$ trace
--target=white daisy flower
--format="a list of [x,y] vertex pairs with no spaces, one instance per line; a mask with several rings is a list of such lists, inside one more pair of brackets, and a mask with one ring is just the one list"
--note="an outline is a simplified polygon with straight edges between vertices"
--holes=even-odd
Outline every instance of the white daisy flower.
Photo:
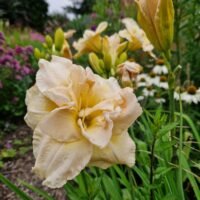
[[161,103],[161,104],[166,102],[166,99],[162,98],[156,98],[155,101],[157,103]]
[[156,75],[168,74],[168,70],[166,66],[164,65],[154,65],[156,66],[152,69],[153,73],[158,74]]
[[150,72],[149,74],[149,78],[148,82],[149,80],[149,85],[154,85],[158,86],[160,81],[160,77],[155,74],[156,73]]
[[145,97],[152,96],[150,97],[154,96],[154,95],[156,91],[156,90],[151,87],[146,87],[148,88],[144,88],[142,92]]
[[186,91],[180,94],[177,92],[174,93],[174,97],[176,100],[180,100],[179,99],[181,96],[181,100],[189,104],[194,103],[194,104],[198,104],[200,101],[200,88],[197,89],[197,87],[193,85],[192,85],[188,87]]
[[187,90],[188,91],[183,92],[181,95],[181,99],[187,103],[192,104],[190,103],[198,104],[199,101],[200,103],[200,88],[197,89],[195,86],[192,85],[188,87]]
[[150,85],[149,82],[150,76],[149,78],[148,74],[142,73],[144,74],[139,74],[136,78],[137,87],[145,87],[149,85]]

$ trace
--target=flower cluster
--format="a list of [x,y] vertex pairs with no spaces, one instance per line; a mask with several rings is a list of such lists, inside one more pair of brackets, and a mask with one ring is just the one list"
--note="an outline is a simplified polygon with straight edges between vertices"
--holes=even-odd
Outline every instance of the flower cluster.
[[[77,41],[72,44],[77,51],[74,57],[76,58],[84,54],[89,54],[89,61],[91,66],[94,71],[102,76],[108,77],[113,76],[118,77],[120,80],[122,85],[130,85],[135,76],[136,70],[138,74],[141,68],[138,63],[131,61],[134,59],[128,57],[128,51],[132,52],[140,49],[149,54],[153,57],[155,57],[152,52],[153,46],[147,38],[145,33],[138,25],[134,20],[129,18],[126,18],[121,21],[126,25],[126,29],[120,31],[110,36],[102,36],[101,33],[107,28],[108,24],[107,22],[101,22],[97,27],[95,31],[91,30],[85,30],[83,37]],[[128,61],[128,64],[124,63]]]
[[23,47],[19,46],[14,47],[16,48],[5,47],[1,46],[0,49],[0,56],[1,54],[0,61],[0,69],[5,68],[10,69],[12,72],[12,77],[15,79],[20,80],[24,78],[22,77],[33,74],[33,70],[30,63],[30,57],[33,53],[33,49],[32,46]]
[[51,62],[41,59],[39,62],[39,70],[36,76],[36,83],[33,87],[29,89],[26,96],[27,112],[25,120],[30,127],[34,130],[33,141],[33,149],[36,160],[33,170],[40,178],[44,180],[43,184],[53,188],[61,187],[69,180],[73,179],[76,176],[87,166],[96,166],[104,169],[116,163],[121,164],[125,164],[129,166],[133,166],[135,162],[135,145],[127,132],[129,127],[141,114],[142,110],[131,88],[129,87],[122,89],[115,78],[105,79],[95,74],[88,68],[85,69],[80,66],[73,64],[69,59],[53,56]]
[[167,82],[168,76],[168,70],[166,66],[164,65],[164,61],[161,59],[157,59],[156,64],[152,69],[151,67],[149,73],[143,73],[139,74],[136,78],[135,84],[135,88],[138,90],[141,90],[141,95],[139,99],[142,100],[149,97],[154,97],[155,102],[159,103],[163,103],[166,101],[165,98],[162,98],[162,94],[163,92],[168,90],[168,80]]
[[[13,48],[7,45],[6,41],[2,32],[0,32],[0,97],[1,95],[0,104],[0,111],[2,115],[6,114],[8,115],[12,114],[12,116],[21,115],[23,114],[25,107],[23,99],[24,99],[25,91],[30,85],[32,82],[31,76],[33,75],[35,71],[33,67],[33,61],[32,63],[33,58],[32,53],[33,55],[33,50],[32,46],[28,46],[24,47],[20,46],[16,46]],[[17,108],[16,106],[17,102],[18,104]]]

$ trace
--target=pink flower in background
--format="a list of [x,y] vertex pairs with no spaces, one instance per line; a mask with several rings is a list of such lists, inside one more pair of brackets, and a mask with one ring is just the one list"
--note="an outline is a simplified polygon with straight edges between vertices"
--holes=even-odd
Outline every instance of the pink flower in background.
[[30,32],[30,36],[31,40],[39,41],[40,42],[44,42],[45,40],[44,36],[42,34],[35,32]]

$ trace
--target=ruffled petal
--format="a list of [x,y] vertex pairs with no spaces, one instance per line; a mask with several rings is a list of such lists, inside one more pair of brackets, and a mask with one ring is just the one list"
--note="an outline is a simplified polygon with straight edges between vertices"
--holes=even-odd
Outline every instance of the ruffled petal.
[[57,141],[62,142],[70,142],[78,139],[79,137],[80,139],[80,129],[77,123],[77,118],[76,113],[74,110],[67,107],[63,107],[54,110],[47,115],[38,125],[38,127],[41,131],[44,134],[49,136]]
[[36,84],[40,91],[43,92],[51,88],[59,86],[67,86],[69,83],[70,78],[69,77],[70,71],[73,66],[71,61],[67,59],[62,59],[64,58],[54,56],[51,62],[49,62],[43,59],[40,59],[39,64],[40,69],[39,70],[36,75]]
[[110,120],[109,115],[108,113],[104,113],[96,117],[92,117],[91,121],[89,118],[91,116],[86,116],[84,120],[79,119],[78,122],[82,132],[82,135],[86,137],[91,143],[99,147],[100,148],[104,148],[109,142],[112,135],[112,131],[113,125],[112,120]]
[[33,143],[34,153],[36,160],[35,165],[32,170],[42,179],[45,179],[42,184],[52,188],[59,188],[63,186],[67,181],[72,179],[80,173],[85,167],[88,163],[91,158],[92,152],[92,145],[84,139],[75,141],[70,143],[58,142],[54,140],[48,136],[43,134],[38,129],[34,132]]
[[94,147],[92,158],[89,164],[89,166],[96,166],[105,169],[109,167],[114,164],[124,164],[130,167],[132,167],[135,163],[135,144],[129,135],[128,132],[124,132],[123,134],[119,135],[113,135],[110,142],[109,143],[105,148],[101,149],[97,147]]
[[118,134],[120,134],[129,128],[132,124],[142,113],[142,109],[140,105],[137,100],[136,96],[135,96],[130,88],[124,88],[120,93],[123,100],[123,102],[120,106],[121,110],[120,116],[119,114],[116,118],[113,118],[113,122],[114,124],[113,129],[113,133]]
[[40,120],[44,118],[44,116],[57,107],[57,105],[47,98],[38,90],[37,86],[32,86],[27,92],[25,101],[27,106],[27,113],[24,118],[29,127],[30,127],[33,129],[36,127]]

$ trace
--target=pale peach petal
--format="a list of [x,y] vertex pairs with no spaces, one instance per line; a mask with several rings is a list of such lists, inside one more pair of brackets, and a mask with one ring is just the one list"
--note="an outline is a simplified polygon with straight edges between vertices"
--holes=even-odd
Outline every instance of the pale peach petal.
[[76,112],[68,107],[61,107],[63,108],[58,108],[49,113],[38,125],[37,127],[42,131],[42,133],[49,136],[57,141],[62,142],[67,142],[77,140],[79,137],[80,139],[80,129],[77,123],[77,117]]
[[72,84],[68,84],[70,85],[67,87],[60,86],[49,89],[42,93],[51,100],[57,105],[60,107],[63,106],[69,106],[76,105],[77,100],[75,96],[74,91],[72,89]]
[[113,124],[114,122],[113,131],[116,134],[120,134],[129,128],[132,124],[142,113],[142,109],[140,105],[137,100],[136,96],[135,95],[130,88],[125,88],[120,92],[122,99],[123,97],[123,102],[120,106],[122,111],[121,112],[116,118],[113,118]]
[[63,186],[67,181],[72,179],[80,173],[85,167],[88,163],[91,158],[92,152],[92,145],[84,139],[68,143],[58,142],[52,139],[48,136],[43,134],[37,129],[34,133],[33,146],[35,154],[36,160],[35,167],[34,165],[33,170],[40,178],[45,179],[42,184],[52,188],[58,188]]
[[107,28],[108,24],[107,22],[101,22],[98,26],[95,32],[97,33],[101,33],[102,32]]
[[56,57],[54,56],[51,63],[43,59],[42,58],[39,62],[39,66],[40,68],[36,75],[36,84],[40,91],[43,92],[51,88],[59,86],[67,86],[69,83],[69,79],[70,69],[72,66],[72,64],[70,60],[62,58]]
[[128,134],[128,132],[124,132],[123,134],[117,135],[113,135],[110,142],[109,143],[105,148],[101,149],[97,147],[94,147],[92,158],[89,164],[89,166],[96,166],[105,169],[109,167],[114,164],[124,164],[130,167],[132,167],[135,163],[135,144],[131,138]]
[[129,41],[131,41],[132,38],[130,34],[127,30],[122,30],[119,32],[119,36],[128,40]]
[[34,129],[41,119],[43,119],[45,115],[46,115],[51,111],[57,107],[57,105],[50,100],[45,97],[38,89],[37,86],[32,86],[27,92],[25,101],[27,106],[27,113],[24,118],[27,124],[33,129]]
[[84,120],[79,119],[78,122],[79,125],[82,131],[82,135],[86,137],[90,142],[91,143],[99,147],[100,148],[104,148],[109,142],[112,135],[112,131],[113,125],[112,120],[110,120],[109,115],[107,112],[96,117],[93,117],[90,121],[90,116],[86,116]]

